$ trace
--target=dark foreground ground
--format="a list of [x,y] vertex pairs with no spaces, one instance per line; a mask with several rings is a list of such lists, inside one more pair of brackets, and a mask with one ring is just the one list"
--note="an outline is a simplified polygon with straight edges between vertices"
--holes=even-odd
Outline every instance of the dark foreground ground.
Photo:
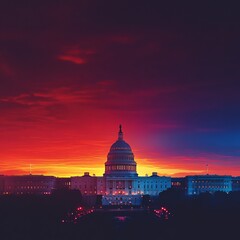
[[[28,196],[19,197],[9,196],[0,197],[0,240],[72,240],[91,240],[104,239],[108,240],[148,239],[174,240],[179,239],[202,239],[239,239],[240,223],[240,193],[228,194],[216,194],[215,196],[206,194],[193,198],[187,198],[180,194],[172,193],[167,193],[154,203],[144,209],[138,210],[132,210],[108,211],[95,211],[80,218],[74,223],[61,222],[66,216],[67,212],[71,212],[75,208],[81,204],[81,199],[74,195],[69,197],[63,196],[50,196],[46,197]],[[160,218],[156,217],[152,210],[163,205],[172,213],[168,219]]]

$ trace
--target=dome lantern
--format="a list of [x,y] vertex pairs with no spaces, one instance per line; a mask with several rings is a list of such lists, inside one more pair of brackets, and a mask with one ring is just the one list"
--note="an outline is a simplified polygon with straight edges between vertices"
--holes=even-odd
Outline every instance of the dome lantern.
[[120,123],[119,127],[118,140],[123,140],[123,134],[122,130],[122,126]]

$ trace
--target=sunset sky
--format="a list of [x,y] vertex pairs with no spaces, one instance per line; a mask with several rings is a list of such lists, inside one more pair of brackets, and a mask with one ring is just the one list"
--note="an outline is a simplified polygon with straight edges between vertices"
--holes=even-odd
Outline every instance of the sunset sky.
[[213,1],[189,1],[188,4],[182,1],[151,1],[75,0],[61,1],[57,0],[11,1],[0,2],[0,175],[29,174],[31,164],[32,174],[39,174],[61,176],[77,176],[88,170],[91,174],[102,175],[104,171],[104,164],[111,145],[117,138],[118,126],[122,123],[125,140],[131,145],[138,165],[137,170],[140,176],[156,171],[159,175],[182,176],[193,174],[206,174],[206,164],[210,174],[230,174],[234,176],[240,175],[240,19],[239,8],[227,2]]

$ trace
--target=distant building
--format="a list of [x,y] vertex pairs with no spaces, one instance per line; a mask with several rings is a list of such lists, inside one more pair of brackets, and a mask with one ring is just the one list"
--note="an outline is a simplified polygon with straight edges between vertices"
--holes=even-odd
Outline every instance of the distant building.
[[70,189],[71,187],[71,179],[69,177],[61,178],[59,178],[59,177],[55,179],[55,189]]
[[0,195],[3,194],[4,190],[4,176],[2,175],[0,175]]
[[71,189],[80,190],[80,191],[82,194],[83,195],[97,195],[97,177],[89,175],[89,172],[85,172],[83,176],[79,177],[71,177]]
[[141,194],[153,196],[158,196],[160,192],[161,192],[169,188],[171,188],[171,178],[162,176],[161,177],[157,175],[157,172],[153,172],[151,176],[149,177],[138,177],[137,182],[137,194]]
[[51,194],[52,190],[54,189],[55,183],[55,177],[51,176],[35,175],[25,175],[21,176],[4,176],[4,189],[3,194],[18,194],[16,195],[25,194],[42,194],[46,195]]
[[217,191],[220,191],[228,193],[233,190],[232,189],[232,177],[230,176],[210,175],[205,175],[186,176],[187,192],[188,195],[194,195],[199,194],[205,192],[213,193]]
[[179,189],[185,192],[187,191],[187,181],[186,177],[177,177],[179,178],[173,177],[175,178],[171,178],[171,187],[175,189]]
[[240,177],[232,177],[232,191],[240,191]]

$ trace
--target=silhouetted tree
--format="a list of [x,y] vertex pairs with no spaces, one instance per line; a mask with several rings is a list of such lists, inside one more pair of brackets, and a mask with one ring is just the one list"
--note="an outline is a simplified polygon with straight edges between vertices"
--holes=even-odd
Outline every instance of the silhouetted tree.
[[149,207],[151,203],[150,196],[148,195],[143,195],[142,200],[142,206],[145,207]]
[[159,204],[163,206],[163,205],[169,207],[169,208],[173,208],[181,202],[186,199],[186,197],[184,191],[179,189],[170,188],[164,191],[159,194]]

